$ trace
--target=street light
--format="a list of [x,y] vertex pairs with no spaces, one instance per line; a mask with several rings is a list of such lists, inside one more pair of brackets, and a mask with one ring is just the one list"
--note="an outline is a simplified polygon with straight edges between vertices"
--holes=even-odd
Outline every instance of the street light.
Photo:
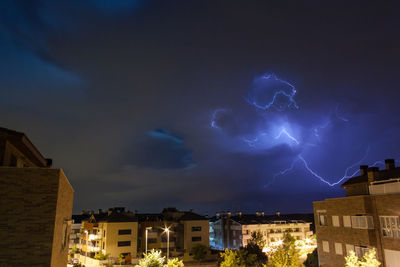
[[145,237],[146,241],[145,239],[145,252],[147,255],[148,247],[148,231],[153,229],[151,228],[153,227],[146,227],[145,230],[146,239]]
[[88,230],[83,231],[86,233],[86,242],[85,257],[85,267],[86,265],[87,258],[88,244]]
[[170,231],[169,228],[166,227],[164,230],[167,234],[167,262],[169,258],[169,235]]

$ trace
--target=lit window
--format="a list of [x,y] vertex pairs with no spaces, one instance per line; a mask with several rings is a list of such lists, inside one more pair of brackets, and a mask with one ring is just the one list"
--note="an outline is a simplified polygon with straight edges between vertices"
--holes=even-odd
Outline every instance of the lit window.
[[329,242],[327,241],[322,241],[322,243],[323,251],[329,253]]
[[339,227],[340,225],[339,220],[339,216],[332,216],[332,225],[335,227]]
[[343,226],[346,227],[351,227],[351,221],[350,216],[343,216]]
[[342,247],[342,243],[336,243],[335,241],[335,250],[336,254],[341,255],[343,255]]
[[371,216],[351,216],[352,223],[352,227],[354,228],[361,229],[373,229],[373,217]]
[[327,215],[323,213],[319,213],[319,225],[323,226],[327,226],[328,225],[327,222]]
[[385,237],[400,238],[400,226],[399,217],[397,216],[380,216],[380,220],[382,235]]

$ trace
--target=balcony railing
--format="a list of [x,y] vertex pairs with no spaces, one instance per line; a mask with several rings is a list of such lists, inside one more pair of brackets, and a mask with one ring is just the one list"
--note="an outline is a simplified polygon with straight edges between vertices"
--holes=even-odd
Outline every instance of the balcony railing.
[[369,191],[371,195],[391,194],[392,193],[400,193],[400,179],[389,179],[391,180],[377,181],[372,183],[369,187]]

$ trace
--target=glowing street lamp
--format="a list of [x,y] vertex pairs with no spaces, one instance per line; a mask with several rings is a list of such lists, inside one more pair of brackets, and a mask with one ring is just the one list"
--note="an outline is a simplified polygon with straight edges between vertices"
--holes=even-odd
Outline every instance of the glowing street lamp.
[[88,246],[88,240],[89,242],[88,235],[88,230],[83,231],[86,233],[86,242],[85,257],[85,267],[86,265],[87,256]]
[[145,230],[145,252],[147,255],[148,247],[148,231],[152,229],[152,227],[146,227]]
[[164,230],[165,233],[166,231],[167,235],[167,262],[169,258],[169,235],[170,231],[169,228],[166,227]]

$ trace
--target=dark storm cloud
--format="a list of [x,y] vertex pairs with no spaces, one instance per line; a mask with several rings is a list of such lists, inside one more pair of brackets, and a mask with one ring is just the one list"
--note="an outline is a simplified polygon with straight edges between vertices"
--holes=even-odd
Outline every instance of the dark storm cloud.
[[[293,160],[300,154],[309,161],[309,167],[331,182],[340,178],[347,167],[362,158],[369,151],[364,163],[370,164],[387,157],[399,157],[397,102],[399,98],[398,73],[399,49],[399,4],[393,0],[380,3],[370,1],[337,1],[333,3],[285,1],[277,3],[264,1],[6,1],[1,4],[0,33],[0,70],[0,112],[3,126],[25,132],[45,155],[53,158],[56,166],[64,168],[75,189],[75,211],[85,208],[103,208],[114,205],[125,205],[132,209],[156,211],[166,204],[212,212],[220,209],[277,210],[290,212],[311,210],[311,201],[344,194],[340,188],[327,186],[311,175],[301,163],[296,163],[291,171],[277,177],[273,176],[292,164]],[[298,109],[291,107],[282,111],[276,110],[267,115],[246,103],[255,79],[265,73],[273,73],[295,86]],[[254,147],[243,141],[244,136],[249,140],[265,129],[270,129],[273,145]],[[303,144],[301,149],[285,135],[278,136],[283,127]],[[212,128],[211,121],[216,110],[222,110],[217,119],[220,129]],[[148,131],[161,126],[171,131]],[[187,169],[195,160],[196,166]]]
[[192,157],[192,151],[188,150],[184,145],[184,141],[181,137],[174,135],[167,130],[162,128],[158,128],[147,133],[147,137],[139,143],[136,143],[134,149],[134,153],[132,153],[132,164],[145,168],[162,169],[175,169],[193,167],[195,164]]

